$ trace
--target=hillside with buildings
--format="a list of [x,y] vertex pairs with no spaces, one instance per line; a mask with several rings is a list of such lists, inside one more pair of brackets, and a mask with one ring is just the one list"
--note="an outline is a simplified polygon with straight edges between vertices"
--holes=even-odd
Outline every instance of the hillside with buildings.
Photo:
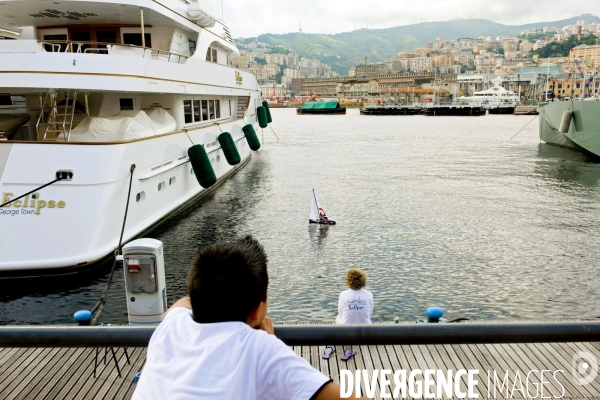
[[248,41],[254,41],[272,46],[282,46],[295,52],[300,56],[318,60],[331,66],[332,70],[342,75],[347,74],[348,70],[366,57],[373,62],[380,62],[393,55],[403,51],[413,50],[418,47],[423,46],[439,37],[448,38],[476,38],[482,36],[517,36],[520,32],[535,29],[542,29],[546,27],[561,27],[575,24],[579,20],[586,20],[592,22],[600,22],[600,18],[589,14],[579,16],[558,21],[544,22],[522,25],[505,25],[482,19],[469,19],[448,21],[428,22],[383,29],[363,29],[331,35],[299,33],[277,34],[263,34],[256,38],[244,39]]
[[[359,56],[359,40],[354,47],[354,58],[346,60],[352,66],[347,70],[336,70],[334,64],[347,55],[347,48],[333,42],[329,43],[327,52],[324,43],[309,51],[322,55],[310,57],[296,47],[288,47],[284,44],[262,42],[260,38],[236,39],[241,55],[231,57],[230,62],[233,66],[255,74],[266,97],[282,98],[298,95],[316,95],[346,99],[396,98],[393,93],[402,93],[400,98],[407,98],[421,92],[426,96],[433,87],[444,90],[448,100],[486,88],[495,77],[502,76],[507,87],[522,94],[523,98],[536,98],[542,92],[558,96],[585,96],[584,90],[593,86],[595,96],[595,79],[600,47],[596,45],[600,30],[600,17],[586,16],[590,19],[566,20],[552,23],[525,25],[512,35],[485,35],[466,37],[458,32],[454,38],[437,37],[421,45],[414,39],[388,37],[370,37],[371,31],[364,31],[365,40],[383,54],[388,54],[405,39],[411,49],[393,53],[381,59],[372,59],[368,50]],[[576,74],[588,80],[585,85],[565,82]],[[490,21],[468,20],[473,24],[482,24]],[[297,38],[316,36],[290,34]],[[552,82],[558,85],[555,89],[548,86]]]

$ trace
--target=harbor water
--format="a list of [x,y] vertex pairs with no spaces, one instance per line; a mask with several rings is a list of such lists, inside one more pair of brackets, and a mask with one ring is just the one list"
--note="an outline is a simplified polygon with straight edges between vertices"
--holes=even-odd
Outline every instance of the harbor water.
[[[375,305],[373,322],[422,318],[429,305],[443,307],[448,318],[463,317],[474,319],[543,319],[593,317],[600,316],[598,287],[600,283],[597,264],[600,257],[600,160],[575,151],[539,143],[537,116],[490,115],[481,117],[360,116],[357,109],[349,109],[347,115],[320,116],[296,115],[295,109],[274,109],[272,126],[282,140],[278,141],[270,129],[265,129],[263,146],[243,169],[212,192],[146,235],[164,241],[169,304],[186,294],[185,280],[188,266],[197,250],[205,245],[251,234],[263,243],[269,256],[269,314],[278,322],[319,322],[335,320],[339,292],[345,289],[343,276],[348,268],[359,267],[369,275],[367,289],[373,292]],[[73,311],[92,308],[106,283],[112,261],[75,278],[1,282],[0,324],[71,324]],[[127,323],[122,270],[116,273],[101,323]],[[313,187],[335,226],[309,225],[307,218]],[[529,123],[514,139],[510,138]]]

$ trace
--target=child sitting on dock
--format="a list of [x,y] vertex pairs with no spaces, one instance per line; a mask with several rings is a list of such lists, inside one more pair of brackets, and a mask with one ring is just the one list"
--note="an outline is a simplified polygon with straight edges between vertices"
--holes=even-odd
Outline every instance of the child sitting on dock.
[[187,283],[189,296],[178,300],[169,310],[165,318],[152,335],[147,352],[147,360],[132,399],[318,399],[340,399],[340,388],[293,351],[274,335],[271,319],[266,316],[268,304],[267,295],[268,282],[267,257],[262,246],[250,236],[238,241],[209,245],[201,250],[194,260],[188,273]]
[[[373,310],[373,296],[371,292],[364,289],[367,281],[367,277],[363,270],[356,268],[352,268],[346,272],[345,282],[349,289],[340,293],[338,304],[338,314],[336,318],[336,324],[372,324],[371,318]],[[355,355],[356,351],[350,347],[340,359],[346,361]],[[332,347],[327,347],[322,357],[326,359],[336,350]]]

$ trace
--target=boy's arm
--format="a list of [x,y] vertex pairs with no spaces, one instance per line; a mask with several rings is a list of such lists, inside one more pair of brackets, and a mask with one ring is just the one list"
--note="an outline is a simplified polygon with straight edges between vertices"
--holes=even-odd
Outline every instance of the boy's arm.
[[[341,399],[340,394],[341,396],[340,386],[331,382],[330,382],[320,390],[316,397],[314,397],[314,400],[334,400]],[[357,398],[352,394],[348,399],[365,399],[363,398]]]
[[165,315],[170,311],[173,309],[178,307],[182,307],[192,309],[190,299],[188,296],[182,298],[177,301],[166,311]]

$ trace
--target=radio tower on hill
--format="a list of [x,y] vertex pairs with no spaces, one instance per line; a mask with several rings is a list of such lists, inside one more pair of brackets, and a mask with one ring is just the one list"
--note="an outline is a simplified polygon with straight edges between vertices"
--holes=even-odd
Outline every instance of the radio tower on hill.
[[300,18],[299,27],[299,33],[302,33],[301,20]]

